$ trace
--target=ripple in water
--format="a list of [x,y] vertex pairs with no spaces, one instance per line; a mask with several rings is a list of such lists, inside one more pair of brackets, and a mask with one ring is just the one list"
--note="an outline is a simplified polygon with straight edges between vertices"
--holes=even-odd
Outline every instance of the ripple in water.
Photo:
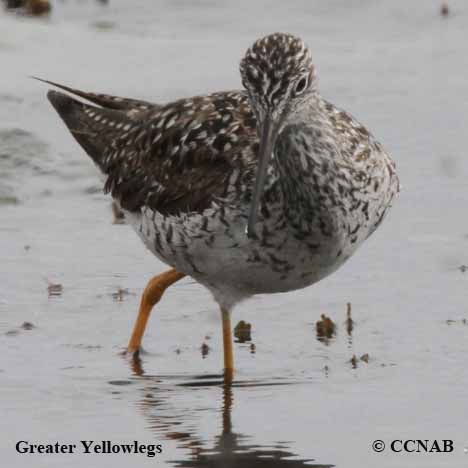
[[6,205],[19,204],[25,193],[30,193],[30,189],[32,185],[32,177],[40,175],[49,174],[54,172],[53,168],[48,166],[48,145],[37,137],[32,133],[22,129],[17,128],[0,130],[0,205]]

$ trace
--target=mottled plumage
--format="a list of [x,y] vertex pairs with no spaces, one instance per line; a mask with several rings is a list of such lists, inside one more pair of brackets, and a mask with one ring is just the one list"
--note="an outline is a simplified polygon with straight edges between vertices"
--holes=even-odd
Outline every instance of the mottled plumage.
[[284,34],[274,34],[259,40],[249,49],[241,63],[241,76],[246,91],[221,92],[160,105],[104,95],[91,94],[56,85],[100,106],[88,105],[59,92],[49,91],[49,98],[75,138],[97,165],[106,179],[105,187],[120,205],[148,248],[164,262],[193,277],[209,288],[220,305],[228,310],[239,301],[254,294],[287,291],[311,285],[338,268],[379,225],[400,187],[393,162],[365,128],[349,115],[321,98],[316,87],[316,75],[309,50],[300,39]]

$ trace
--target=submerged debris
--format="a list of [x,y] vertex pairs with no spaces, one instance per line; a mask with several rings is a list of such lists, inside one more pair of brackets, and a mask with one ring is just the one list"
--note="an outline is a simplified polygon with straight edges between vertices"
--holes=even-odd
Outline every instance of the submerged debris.
[[384,367],[394,367],[398,364],[394,363],[390,363],[386,364],[387,363],[382,363],[381,362],[380,367],[386,368]]
[[102,349],[102,345],[96,345],[81,343],[68,343],[61,345],[64,347],[76,349],[80,349],[84,350],[91,351]]
[[34,324],[30,322],[26,321],[21,325],[20,329],[21,328],[25,330],[31,330],[35,328],[36,328]]
[[116,27],[116,23],[112,21],[100,20],[94,22],[90,24],[96,29],[100,31],[108,31],[113,29]]
[[370,358],[368,353],[365,353],[358,359],[356,355],[354,354],[350,360],[349,362],[351,363],[353,369],[357,369],[359,361],[365,362],[367,365],[369,362],[369,360]]
[[8,336],[15,336],[19,334],[20,332],[20,330],[31,330],[37,327],[31,322],[25,321],[16,329],[12,329],[5,332],[5,335]]
[[459,269],[462,273],[466,273],[464,272],[468,271],[468,266],[466,265],[461,265],[459,268]]
[[369,355],[370,354],[367,353],[363,354],[360,358],[360,360],[366,363],[370,362],[369,361]]
[[465,317],[464,319],[457,320],[451,319],[447,319],[446,322],[447,325],[451,325],[453,324],[460,323],[464,325],[468,325],[468,321]]
[[203,343],[201,346],[201,352],[203,360],[209,353],[210,349],[210,348],[207,343]]
[[63,292],[63,288],[62,284],[58,283],[54,283],[48,282],[48,293],[49,297],[54,296],[61,296],[62,292]]
[[0,198],[0,205],[16,205],[20,203],[20,201],[17,197],[13,196],[5,195],[4,197],[3,194]]
[[130,291],[126,288],[120,288],[120,287],[116,290],[118,291],[113,292],[111,295],[114,300],[118,302],[123,302],[125,296],[131,295]]
[[336,331],[336,326],[334,322],[328,317],[324,314],[321,314],[321,319],[316,322],[316,329],[317,339],[321,341],[332,338]]
[[247,341],[251,341],[251,324],[242,320],[237,323],[234,329],[234,335],[237,339],[239,343],[243,343]]
[[441,5],[440,12],[440,14],[445,17],[447,17],[449,14],[450,13],[448,4],[449,3],[445,2]]

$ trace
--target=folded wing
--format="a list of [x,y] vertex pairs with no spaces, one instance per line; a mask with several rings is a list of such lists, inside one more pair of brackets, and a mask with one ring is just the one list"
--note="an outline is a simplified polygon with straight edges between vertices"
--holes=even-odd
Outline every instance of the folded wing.
[[212,95],[180,100],[163,106],[155,105],[141,101],[83,92],[59,85],[63,89],[101,106],[97,107],[83,103],[61,92],[49,91],[48,98],[74,137],[107,178],[105,187],[125,210],[137,211],[146,206],[166,215],[205,210],[218,197],[227,197],[233,171],[242,174],[242,178],[235,178],[234,183],[248,184],[255,171],[255,161],[258,148],[254,117],[245,94],[241,92],[217,93]]

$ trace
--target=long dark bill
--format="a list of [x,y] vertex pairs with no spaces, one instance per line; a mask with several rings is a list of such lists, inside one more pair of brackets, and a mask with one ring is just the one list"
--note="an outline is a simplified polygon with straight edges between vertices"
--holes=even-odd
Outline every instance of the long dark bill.
[[268,117],[266,116],[261,128],[260,145],[258,159],[258,164],[256,177],[253,195],[248,222],[246,230],[246,234],[250,238],[254,237],[254,229],[257,219],[260,202],[263,192],[266,179],[269,162],[276,142],[277,134],[277,127],[274,122]]

